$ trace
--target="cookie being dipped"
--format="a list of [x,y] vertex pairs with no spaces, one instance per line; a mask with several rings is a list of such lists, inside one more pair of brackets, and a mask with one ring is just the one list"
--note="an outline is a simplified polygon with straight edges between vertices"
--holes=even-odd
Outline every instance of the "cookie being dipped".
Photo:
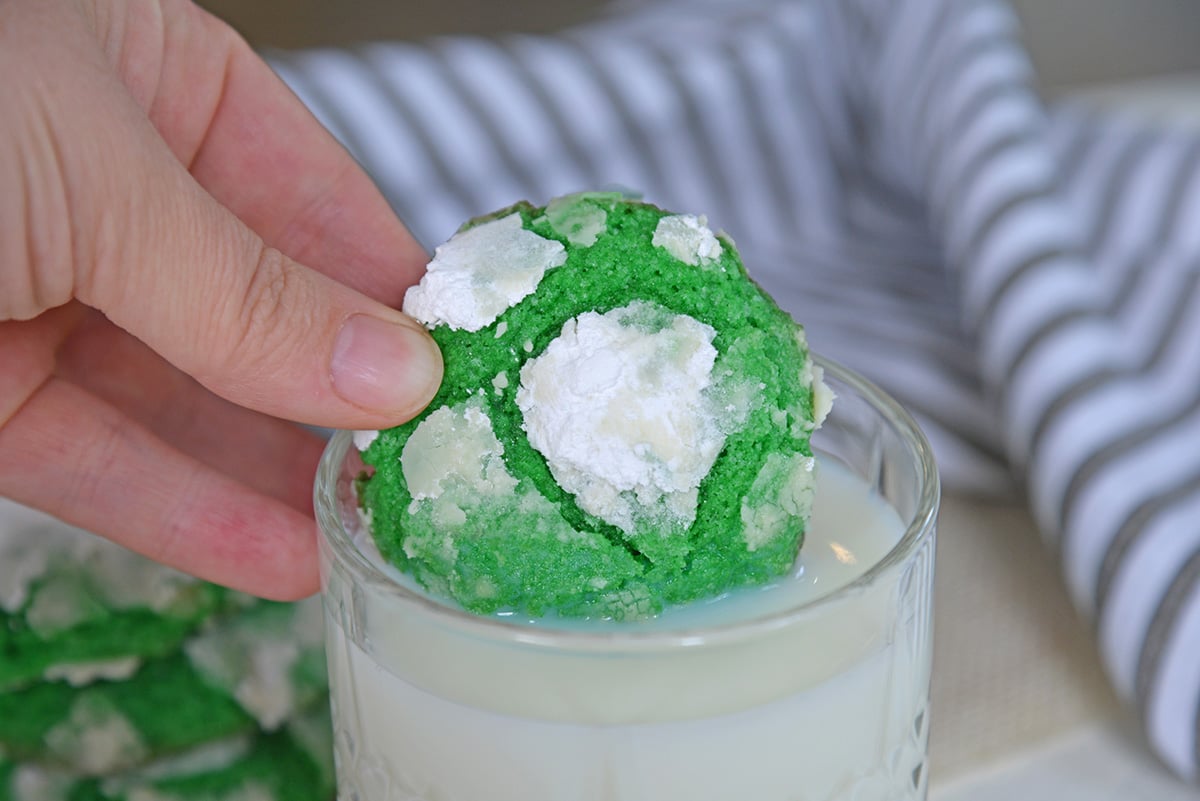
[[808,438],[827,412],[830,399],[807,347],[802,328],[748,277],[731,239],[710,230],[703,217],[674,213],[613,193],[583,193],[555,199],[542,208],[522,203],[470,221],[437,251],[423,279],[405,297],[404,310],[427,326],[444,353],[445,380],[428,409],[407,424],[381,432],[358,432],[355,441],[370,471],[357,482],[361,507],[382,556],[427,589],[477,613],[625,619],[653,616],[665,607],[771,581],[791,570],[803,539],[814,490],[814,461]]

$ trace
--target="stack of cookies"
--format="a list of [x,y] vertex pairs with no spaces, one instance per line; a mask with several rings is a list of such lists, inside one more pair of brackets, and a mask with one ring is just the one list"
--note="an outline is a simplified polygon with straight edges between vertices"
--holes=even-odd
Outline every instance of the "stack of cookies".
[[257,600],[165,568],[112,543],[0,500],[0,801],[328,801],[334,795],[320,600],[283,604]]

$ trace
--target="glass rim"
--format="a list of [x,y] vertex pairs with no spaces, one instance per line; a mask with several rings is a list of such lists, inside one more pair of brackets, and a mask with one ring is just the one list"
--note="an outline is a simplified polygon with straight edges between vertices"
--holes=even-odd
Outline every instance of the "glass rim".
[[929,442],[909,412],[870,380],[827,358],[812,353],[814,363],[869,403],[896,430],[916,458],[920,488],[916,509],[896,545],[855,579],[817,598],[749,618],[703,627],[637,630],[637,623],[617,624],[603,630],[540,628],[528,622],[475,614],[453,604],[451,599],[440,599],[397,583],[358,547],[344,525],[337,488],[345,458],[352,445],[352,431],[336,431],[322,454],[314,487],[314,502],[320,538],[328,544],[338,564],[348,568],[355,581],[364,581],[388,593],[396,602],[418,608],[421,612],[465,632],[522,645],[564,651],[656,651],[718,644],[747,638],[784,627],[818,609],[872,585],[879,576],[904,561],[933,534],[940,498],[940,481]]

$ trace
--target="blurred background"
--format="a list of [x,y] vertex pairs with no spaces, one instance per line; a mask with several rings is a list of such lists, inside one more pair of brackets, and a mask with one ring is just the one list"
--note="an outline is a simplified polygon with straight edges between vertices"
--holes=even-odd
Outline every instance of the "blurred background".
[[[411,39],[446,33],[547,32],[578,22],[615,4],[610,0],[345,0],[335,3],[324,0],[200,0],[200,4],[228,21],[257,47],[295,48],[387,38]],[[1029,47],[1045,88],[1051,91],[1200,69],[1200,4],[1192,0],[1014,0],[1014,4],[1026,28]]]

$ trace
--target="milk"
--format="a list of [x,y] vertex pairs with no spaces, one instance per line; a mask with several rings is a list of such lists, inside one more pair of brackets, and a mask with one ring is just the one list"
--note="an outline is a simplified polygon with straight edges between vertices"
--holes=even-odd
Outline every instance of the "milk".
[[670,611],[649,624],[529,623],[480,618],[449,611],[438,602],[400,599],[386,581],[362,582],[334,566],[325,568],[328,653],[334,707],[340,797],[345,801],[904,801],[925,798],[932,537],[884,560],[904,535],[905,522],[860,479],[831,459],[821,459],[814,516],[796,572],[770,588],[736,592],[724,598]]

